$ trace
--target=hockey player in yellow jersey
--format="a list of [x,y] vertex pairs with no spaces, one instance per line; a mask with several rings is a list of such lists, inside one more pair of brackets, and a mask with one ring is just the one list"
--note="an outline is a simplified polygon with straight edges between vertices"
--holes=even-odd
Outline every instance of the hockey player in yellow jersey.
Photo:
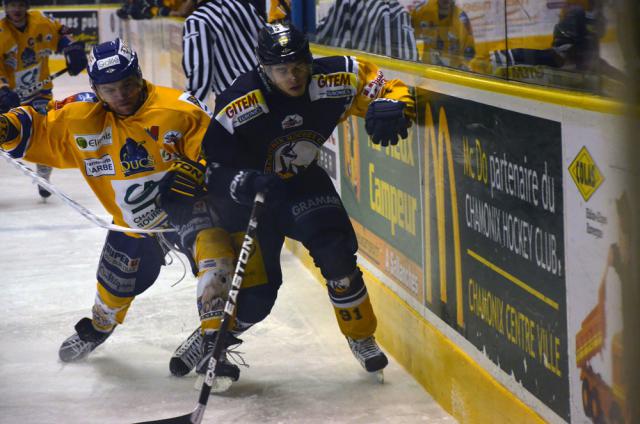
[[[0,22],[0,112],[4,112],[20,104],[33,106],[39,113],[45,114],[48,102],[52,99],[52,83],[47,81],[50,75],[48,58],[54,51],[64,53],[69,74],[76,75],[86,67],[87,62],[83,42],[73,42],[70,36],[70,31],[61,24],[44,16],[41,12],[28,11],[28,0],[3,0],[6,15]],[[51,173],[51,167],[38,165],[38,174],[48,180]],[[39,193],[44,200],[51,194],[40,186]],[[41,87],[36,87],[40,83]]]
[[[174,89],[156,86],[143,79],[136,54],[120,39],[94,46],[89,57],[88,73],[94,93],[80,93],[64,101],[54,103],[54,108],[46,115],[38,114],[32,107],[22,106],[0,115],[0,146],[12,156],[60,168],[77,168],[117,225],[133,229],[148,229],[164,226],[168,221],[166,212],[158,206],[171,207],[172,198],[184,175],[202,179],[204,168],[197,163],[202,139],[210,120],[209,110],[192,96]],[[133,299],[154,283],[164,262],[167,245],[177,246],[190,257],[192,267],[198,278],[198,292],[206,291],[208,285],[229,283],[235,253],[224,236],[215,227],[214,214],[206,203],[197,200],[197,193],[180,190],[179,202],[191,204],[188,218],[177,232],[151,236],[109,230],[97,270],[97,292],[91,318],[82,318],[75,326],[76,332],[63,343],[59,351],[59,358],[66,363],[82,359],[107,339],[117,325],[122,323]],[[164,184],[172,188],[164,191],[162,202],[158,202],[158,193]]]
[[415,30],[416,39],[422,41],[422,62],[467,70],[469,69],[469,62],[475,57],[475,45],[470,22],[466,13],[455,4],[454,0],[424,0],[414,8],[411,14],[412,25]]

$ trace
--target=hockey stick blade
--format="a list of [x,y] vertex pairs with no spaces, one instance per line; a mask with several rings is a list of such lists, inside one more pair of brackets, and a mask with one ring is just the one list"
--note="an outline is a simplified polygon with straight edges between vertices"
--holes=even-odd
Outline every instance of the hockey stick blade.
[[188,414],[176,417],[165,419],[152,421],[140,422],[135,424],[171,423],[180,424],[200,424],[202,420],[212,387],[215,375],[215,369],[223,349],[225,336],[226,336],[231,319],[234,314],[236,306],[236,302],[244,277],[245,270],[254,244],[257,231],[258,219],[262,212],[264,205],[264,193],[260,192],[256,194],[243,242],[240,249],[236,266],[231,285],[226,302],[224,306],[224,316],[214,344],[213,353],[209,361],[203,384],[200,393],[198,403],[193,411]]
[[34,181],[38,184],[57,196],[67,204],[78,212],[87,219],[100,227],[110,230],[122,232],[137,233],[147,233],[172,232],[176,229],[170,228],[144,229],[140,228],[130,228],[109,223],[97,216],[92,212],[71,198],[55,186],[45,179],[14,158],[8,153],[0,148],[0,155]]

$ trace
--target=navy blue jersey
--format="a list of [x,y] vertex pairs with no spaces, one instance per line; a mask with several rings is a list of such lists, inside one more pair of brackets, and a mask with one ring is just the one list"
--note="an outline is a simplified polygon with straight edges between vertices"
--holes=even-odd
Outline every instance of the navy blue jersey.
[[414,103],[407,87],[399,80],[386,80],[380,70],[371,63],[346,55],[314,59],[308,88],[303,96],[295,98],[284,95],[264,81],[259,71],[255,70],[241,76],[216,99],[215,115],[204,138],[203,145],[207,161],[213,165],[213,176],[220,191],[214,190],[214,194],[224,194],[232,177],[231,172],[225,173],[222,169],[236,170],[249,169],[267,173],[275,173],[284,179],[292,178],[301,173],[316,160],[320,149],[340,121],[350,115],[364,116],[370,102],[377,98],[388,98],[404,101],[411,115]]

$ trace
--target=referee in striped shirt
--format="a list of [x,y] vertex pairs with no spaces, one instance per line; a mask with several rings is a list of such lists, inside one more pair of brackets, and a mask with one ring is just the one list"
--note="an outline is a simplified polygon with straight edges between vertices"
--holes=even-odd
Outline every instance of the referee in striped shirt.
[[257,67],[255,52],[259,30],[264,26],[264,19],[248,0],[206,0],[198,5],[194,12],[185,21],[183,32],[183,67],[187,80],[186,90],[204,102],[212,90],[217,95],[225,89],[240,75]]
[[411,24],[410,16],[402,5],[396,0],[335,0],[328,13],[319,23],[316,34],[316,42],[346,48],[359,50],[406,60],[416,61],[418,58],[414,30]]

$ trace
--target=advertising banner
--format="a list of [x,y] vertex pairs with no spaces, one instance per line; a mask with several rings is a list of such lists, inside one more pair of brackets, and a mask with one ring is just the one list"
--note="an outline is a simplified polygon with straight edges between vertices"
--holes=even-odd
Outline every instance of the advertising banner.
[[99,43],[99,29],[98,10],[50,10],[42,12],[47,16],[58,21],[70,29],[74,40],[79,41],[84,41],[86,45],[87,51],[93,45]]
[[409,138],[395,146],[387,148],[372,144],[363,127],[363,120],[351,116],[339,129],[340,146],[341,180],[341,197],[354,223],[360,246],[360,251],[379,269],[394,280],[419,302],[423,304],[422,251],[421,192],[419,162],[419,150],[414,132],[410,131]]
[[632,259],[638,253],[633,251],[633,235],[638,233],[637,205],[633,201],[628,181],[635,165],[625,152],[623,143],[618,142],[623,136],[618,129],[623,123],[596,117],[587,125],[567,125],[565,135],[568,140],[564,164],[566,205],[572,216],[567,221],[567,230],[572,236],[568,238],[567,249],[572,253],[567,256],[569,312],[568,323],[570,355],[572,422],[615,423],[631,423],[627,415],[626,378],[623,361],[624,350],[623,307],[630,311],[638,306],[624,303],[632,298],[638,279]]
[[563,209],[561,123],[422,90],[418,94],[419,113],[418,124],[425,129],[422,141],[424,162],[425,270],[427,306],[458,331],[503,370],[563,418],[569,418],[566,317],[566,300]]

